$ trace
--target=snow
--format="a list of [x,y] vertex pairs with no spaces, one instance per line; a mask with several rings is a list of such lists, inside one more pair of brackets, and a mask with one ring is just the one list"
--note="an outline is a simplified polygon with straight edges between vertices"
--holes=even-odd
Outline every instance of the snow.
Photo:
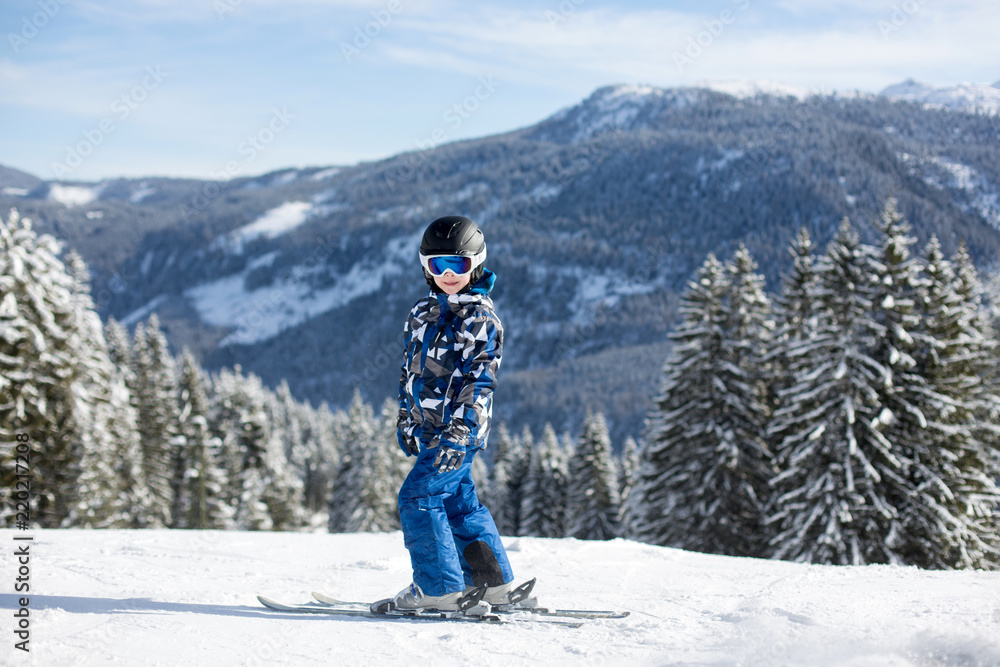
[[901,83],[891,85],[882,90],[879,94],[890,98],[920,103],[926,106],[993,115],[1000,114],[1000,90],[995,85],[976,83],[963,83],[952,86],[934,86],[909,79]]
[[272,284],[247,291],[244,280],[251,271],[273,261],[274,252],[251,260],[243,271],[188,289],[184,293],[205,323],[234,330],[219,342],[220,347],[232,344],[252,344],[266,340],[313,317],[379,291],[384,279],[400,274],[415,256],[422,230],[415,234],[394,239],[387,243],[385,256],[381,258],[366,258],[353,265],[346,274],[333,275],[334,282],[331,287],[320,289],[312,287],[310,279],[314,273],[328,270],[323,265],[312,268],[296,267],[290,275],[277,278]]
[[731,81],[721,80],[709,80],[696,83],[695,87],[704,88],[729,95],[741,99],[753,98],[759,95],[769,95],[779,97],[792,97],[798,100],[802,101],[817,93],[806,88],[778,83],[764,80],[735,80]]
[[335,175],[340,171],[340,167],[330,167],[317,172],[311,175],[310,179],[315,181],[322,180],[329,178]]
[[126,326],[131,326],[143,320],[159,306],[162,302],[166,300],[168,295],[159,295],[144,305],[125,316],[119,321]]
[[139,188],[130,195],[129,200],[131,204],[139,204],[146,198],[156,192],[156,189],[147,185],[143,182]]
[[5,187],[1,190],[4,195],[15,196],[23,196],[28,195],[29,189],[25,188],[11,187]]
[[963,208],[970,206],[995,228],[1000,230],[1000,189],[975,168],[940,156],[923,159],[908,153],[899,153],[898,157],[908,168],[911,174],[921,177],[926,183],[939,190],[947,188],[961,191],[968,202]]
[[68,207],[85,205],[97,200],[104,186],[83,186],[65,185],[54,183],[49,186],[48,199],[61,203]]
[[626,619],[588,621],[578,630],[527,622],[503,626],[283,614],[263,609],[254,597],[259,593],[286,602],[306,602],[312,589],[349,599],[369,600],[392,595],[410,582],[410,562],[400,533],[354,534],[186,531],[5,530],[4,540],[30,535],[30,592],[0,594],[3,617],[10,618],[23,594],[29,598],[30,654],[19,654],[9,625],[2,651],[5,664],[62,665],[272,664],[325,665],[432,664],[436,665],[591,664],[665,665],[789,665],[840,666],[997,665],[1000,659],[1000,573],[923,571],[890,566],[838,567],[703,555],[616,539],[606,542],[528,538],[505,538],[517,579],[537,577],[536,595],[549,606],[629,610]]
[[249,242],[262,237],[270,239],[282,235],[303,224],[309,217],[313,208],[313,204],[309,202],[297,201],[289,201],[269,210],[252,222],[217,238],[213,244],[212,248],[225,248],[232,252],[239,254],[243,252],[244,245]]

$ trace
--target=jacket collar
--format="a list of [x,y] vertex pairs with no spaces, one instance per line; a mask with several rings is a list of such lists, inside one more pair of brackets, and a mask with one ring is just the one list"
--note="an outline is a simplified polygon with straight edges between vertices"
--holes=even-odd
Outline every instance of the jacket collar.
[[495,283],[496,277],[495,273],[484,268],[483,276],[468,290],[452,295],[441,293],[430,292],[429,296],[436,299],[438,308],[442,310],[446,307],[457,312],[467,305],[473,303],[485,303],[492,308],[492,303],[489,295]]

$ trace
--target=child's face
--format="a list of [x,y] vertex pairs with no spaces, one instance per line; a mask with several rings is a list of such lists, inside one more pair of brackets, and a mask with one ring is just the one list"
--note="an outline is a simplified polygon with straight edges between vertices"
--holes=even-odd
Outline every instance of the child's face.
[[447,270],[442,276],[434,276],[434,280],[437,287],[445,293],[450,295],[457,294],[469,284],[471,277],[471,273],[460,277]]

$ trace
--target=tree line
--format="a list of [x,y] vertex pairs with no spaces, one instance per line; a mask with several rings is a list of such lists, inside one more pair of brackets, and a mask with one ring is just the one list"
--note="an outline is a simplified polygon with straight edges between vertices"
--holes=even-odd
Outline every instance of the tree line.
[[[915,258],[908,226],[890,201],[880,218],[878,245],[863,244],[847,219],[821,256],[804,228],[791,245],[793,264],[772,300],[748,250],[742,246],[726,264],[709,254],[682,299],[683,322],[673,334],[661,392],[650,412],[640,444],[629,439],[616,455],[602,413],[589,414],[576,438],[546,425],[539,439],[527,428],[513,437],[501,423],[472,467],[481,495],[504,535],[606,539],[623,536],[657,544],[714,553],[829,563],[906,563],[931,568],[996,567],[1000,550],[996,509],[1000,502],[1000,382],[996,340],[973,263],[963,247],[946,259],[936,238]],[[208,375],[187,350],[172,357],[155,314],[129,331],[113,319],[102,325],[90,297],[87,267],[72,251],[62,258],[61,245],[13,212],[0,226],[0,475],[7,491],[16,488],[15,443],[18,433],[30,436],[31,524],[46,527],[373,531],[398,530],[396,494],[410,464],[395,444],[395,401],[388,399],[377,413],[357,392],[346,412],[296,401],[285,382],[273,390],[238,366]],[[16,506],[8,501],[0,507],[0,524],[13,526]]]
[[[46,527],[284,530],[327,529],[334,532],[398,530],[396,495],[410,465],[395,443],[396,402],[387,400],[377,415],[357,391],[347,411],[331,411],[325,403],[318,408],[294,399],[285,382],[272,391],[255,375],[236,367],[208,375],[187,349],[174,358],[155,314],[132,331],[113,319],[102,325],[90,295],[88,270],[77,253],[65,253],[54,237],[39,234],[14,210],[0,225],[0,476],[6,493],[13,494],[19,478],[14,444],[27,436],[30,525]],[[484,497],[499,507],[498,519],[509,533],[561,537],[569,531],[582,537],[606,538],[618,529],[622,476],[613,458],[604,418],[597,417],[578,445],[560,443],[547,431],[543,445],[534,448],[530,431],[512,439],[502,427],[488,456],[476,459],[475,473]],[[18,519],[14,502],[0,505],[0,524],[9,527]],[[598,500],[611,502],[606,512],[589,512],[591,487],[602,489]],[[586,466],[566,466],[573,448],[583,453]],[[564,497],[573,499],[575,510],[564,511]],[[585,481],[583,485],[568,485],[570,475]]]
[[663,388],[650,415],[634,489],[630,533],[643,541],[712,553],[838,564],[898,563],[930,568],[996,568],[1000,562],[1000,537],[997,508],[1000,503],[1000,391],[996,336],[982,303],[982,288],[968,252],[962,247],[948,260],[934,236],[918,258],[912,255],[910,229],[890,199],[880,216],[877,244],[864,245],[846,218],[823,254],[816,256],[810,236],[803,228],[790,247],[794,262],[772,302],[749,252],[742,246],[726,264],[709,254],[683,296],[683,321],[671,337],[675,346],[665,366]]

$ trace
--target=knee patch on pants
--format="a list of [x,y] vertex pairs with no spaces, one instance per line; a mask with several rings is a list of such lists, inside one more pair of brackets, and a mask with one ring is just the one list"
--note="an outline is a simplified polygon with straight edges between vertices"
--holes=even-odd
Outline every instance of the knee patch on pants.
[[463,554],[472,571],[473,585],[478,586],[485,584],[490,587],[499,586],[505,583],[502,571],[495,555],[486,543],[481,540],[468,544],[464,550]]

